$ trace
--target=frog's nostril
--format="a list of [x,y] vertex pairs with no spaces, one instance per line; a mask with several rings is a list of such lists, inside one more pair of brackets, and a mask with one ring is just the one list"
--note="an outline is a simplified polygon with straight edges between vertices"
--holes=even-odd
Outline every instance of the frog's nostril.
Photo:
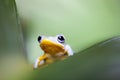
[[38,36],[38,42],[40,42],[42,38],[42,36]]

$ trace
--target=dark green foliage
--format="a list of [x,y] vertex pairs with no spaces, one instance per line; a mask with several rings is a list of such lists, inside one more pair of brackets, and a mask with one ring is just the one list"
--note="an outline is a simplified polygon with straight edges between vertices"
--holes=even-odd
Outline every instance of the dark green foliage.
[[21,51],[23,48],[23,41],[22,36],[21,27],[19,23],[20,23],[18,18],[16,9],[16,5],[14,0],[0,0],[0,42],[1,46],[0,44],[1,53],[5,53],[3,52],[7,50],[8,52],[9,50],[12,51],[19,51],[17,50]]

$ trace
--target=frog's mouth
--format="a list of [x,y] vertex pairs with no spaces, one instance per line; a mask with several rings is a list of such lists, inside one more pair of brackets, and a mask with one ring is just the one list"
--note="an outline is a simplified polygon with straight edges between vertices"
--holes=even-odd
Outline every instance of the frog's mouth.
[[47,39],[43,39],[40,44],[41,49],[46,53],[53,54],[63,52],[65,52],[64,46],[61,44],[59,44]]

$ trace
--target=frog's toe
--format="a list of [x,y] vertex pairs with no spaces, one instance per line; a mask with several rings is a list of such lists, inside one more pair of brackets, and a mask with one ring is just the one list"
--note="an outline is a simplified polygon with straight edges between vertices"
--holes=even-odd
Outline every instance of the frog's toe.
[[43,65],[45,61],[43,60],[39,61],[41,60],[37,59],[34,65],[34,68],[38,68],[39,66]]
[[41,60],[39,64],[42,65],[43,65],[45,61],[43,60]]
[[35,62],[34,67],[35,68],[39,67],[38,66],[39,59],[38,58]]

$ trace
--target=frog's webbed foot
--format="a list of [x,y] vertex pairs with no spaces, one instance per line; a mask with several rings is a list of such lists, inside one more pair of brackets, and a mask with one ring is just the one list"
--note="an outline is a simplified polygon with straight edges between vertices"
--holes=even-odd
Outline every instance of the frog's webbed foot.
[[45,61],[47,58],[46,54],[43,55],[36,59],[38,60],[35,61],[34,68],[37,68],[45,64]]
[[39,66],[44,64],[46,62],[43,60],[39,60],[39,58],[35,61],[34,68],[38,68]]
[[34,68],[38,68],[44,65],[49,64],[54,62],[54,60],[49,54],[45,53],[43,54],[45,55],[43,55],[38,58],[37,59],[34,65]]

